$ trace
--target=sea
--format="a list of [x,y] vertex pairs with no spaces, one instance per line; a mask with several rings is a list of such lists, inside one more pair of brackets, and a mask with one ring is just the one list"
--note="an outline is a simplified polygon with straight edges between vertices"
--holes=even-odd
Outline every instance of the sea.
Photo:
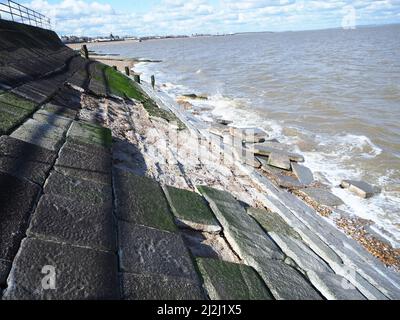
[[[140,42],[122,42],[89,46],[97,52],[160,62],[142,62],[134,66],[134,71],[141,73],[144,80],[150,81],[150,75],[155,75],[157,87],[175,99],[183,94],[207,95],[208,100],[197,100],[191,102],[205,111],[198,116],[207,122],[218,116],[233,121],[234,126],[263,128],[269,133],[270,137],[294,146],[306,159],[305,164],[321,179],[327,180],[335,188],[331,190],[345,201],[345,210],[357,216],[374,222],[373,229],[388,240],[396,248],[400,248],[400,25],[361,27],[349,30],[339,29],[270,33],[252,33],[218,36],[152,40]],[[343,179],[362,180],[382,188],[382,193],[370,199],[362,199],[338,187]]]

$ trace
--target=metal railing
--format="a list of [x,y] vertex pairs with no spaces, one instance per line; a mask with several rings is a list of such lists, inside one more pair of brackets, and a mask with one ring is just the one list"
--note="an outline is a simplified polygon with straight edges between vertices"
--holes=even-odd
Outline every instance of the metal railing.
[[46,29],[52,29],[51,25],[51,21],[48,17],[33,10],[29,8],[10,0],[6,1],[0,2],[0,19],[4,19],[31,25],[39,27]]

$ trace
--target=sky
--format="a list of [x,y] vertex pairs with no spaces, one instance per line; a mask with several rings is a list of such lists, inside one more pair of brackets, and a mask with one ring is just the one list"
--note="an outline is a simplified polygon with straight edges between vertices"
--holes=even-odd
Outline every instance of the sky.
[[149,0],[145,1],[137,0],[87,0],[30,0],[21,3],[48,16],[52,19],[54,29],[61,35],[96,36],[113,34],[123,36],[128,35],[135,36],[181,34],[210,33],[214,34],[244,32],[275,31],[289,31],[334,28],[338,27],[351,28],[357,25],[400,23],[400,0],[358,0],[354,1],[340,0],[311,1],[301,0]]

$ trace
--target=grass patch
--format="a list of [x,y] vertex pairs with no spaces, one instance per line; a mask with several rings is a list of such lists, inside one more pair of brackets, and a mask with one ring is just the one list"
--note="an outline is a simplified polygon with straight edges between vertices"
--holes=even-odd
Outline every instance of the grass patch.
[[[171,123],[176,123],[178,127],[178,130],[182,130],[186,128],[186,126],[176,116],[173,112],[159,108],[155,102],[131,79],[121,73],[113,68],[108,66],[103,65],[102,70],[107,82],[107,87],[110,93],[114,95],[118,96],[122,98],[128,98],[137,100],[141,102],[149,114],[151,116],[161,118]],[[98,81],[103,81],[102,76],[100,72],[96,72],[94,79]]]

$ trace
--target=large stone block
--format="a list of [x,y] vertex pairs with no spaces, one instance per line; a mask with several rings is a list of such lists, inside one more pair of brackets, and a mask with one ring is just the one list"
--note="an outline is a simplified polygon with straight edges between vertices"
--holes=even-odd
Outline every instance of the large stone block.
[[119,219],[130,222],[135,224],[147,226],[162,230],[175,231],[176,227],[173,220],[173,216],[169,209],[168,203],[162,190],[159,184],[155,181],[146,177],[142,177],[119,169],[113,169],[114,181],[115,207],[115,214]]
[[250,267],[242,264],[238,264],[227,262],[221,260],[197,258],[196,260],[198,267],[203,278],[205,287],[211,300],[273,300],[272,296],[263,282],[256,272]]
[[98,148],[91,148],[89,144],[85,149],[79,143],[67,142],[61,149],[59,156],[56,163],[55,170],[65,175],[71,176],[73,177],[100,183],[111,185],[111,157],[110,153]]
[[57,153],[29,143],[6,136],[0,137],[0,170],[16,176],[29,179],[29,180],[38,184],[43,185],[57,157]]
[[[79,300],[116,299],[120,297],[117,272],[117,258],[114,254],[78,247],[30,238],[25,238],[13,265],[8,281],[8,287],[3,298],[9,300]],[[43,286],[43,280],[46,275],[50,277],[54,275],[55,289],[49,289]]]
[[263,130],[258,128],[239,128],[231,127],[230,126],[229,131],[231,135],[240,139],[244,142],[249,143],[258,143],[263,142],[268,138],[268,134]]
[[44,190],[46,194],[58,195],[75,201],[82,202],[88,205],[97,206],[103,206],[112,207],[112,188],[103,184],[100,184],[71,177],[63,175],[57,172],[52,172],[49,177],[45,185]]
[[197,193],[168,186],[163,188],[171,208],[179,225],[201,231],[210,232],[221,232],[221,227],[212,212],[203,198]]
[[189,279],[193,281],[198,281],[197,275],[194,269],[193,263],[188,251],[180,235],[124,222],[119,222],[119,239],[120,267],[123,272],[138,274],[152,274]]
[[68,138],[84,142],[84,143],[95,144],[106,147],[111,147],[112,142],[112,138],[111,131],[108,129],[97,125],[82,121],[74,121],[68,133]]
[[123,298],[127,300],[174,300],[178,301],[185,300],[203,300],[205,299],[203,291],[198,282],[194,282],[188,279],[173,277],[169,277],[162,275],[139,275],[127,273],[123,273],[119,276],[121,277],[123,292]]
[[12,137],[30,143],[34,144],[53,151],[58,151],[62,145],[64,141],[64,135],[65,131],[57,127],[44,122],[40,122],[32,119],[30,119],[10,135]]
[[291,168],[291,162],[288,156],[285,154],[280,153],[276,152],[273,152],[269,155],[268,160],[268,165],[286,170],[290,170]]
[[29,218],[37,202],[41,190],[39,186],[26,180],[17,178],[5,173],[0,173],[0,259],[8,260],[12,261],[19,247],[21,241],[25,234],[26,229],[28,225]]
[[56,195],[43,195],[40,200],[37,208],[32,217],[29,229],[27,233],[31,236],[47,240],[83,247],[108,251],[114,251],[116,247],[116,242],[114,224],[111,207],[106,206],[87,204],[83,202],[72,200]]
[[343,180],[340,187],[345,188],[357,195],[363,198],[370,198],[380,191],[378,188],[375,188],[371,185],[363,181]]
[[254,145],[248,146],[249,150],[251,150],[254,154],[264,156],[270,156],[271,153],[285,154],[291,161],[300,162],[304,162],[304,157],[301,155],[271,147],[267,144],[266,145],[260,144],[256,144]]

